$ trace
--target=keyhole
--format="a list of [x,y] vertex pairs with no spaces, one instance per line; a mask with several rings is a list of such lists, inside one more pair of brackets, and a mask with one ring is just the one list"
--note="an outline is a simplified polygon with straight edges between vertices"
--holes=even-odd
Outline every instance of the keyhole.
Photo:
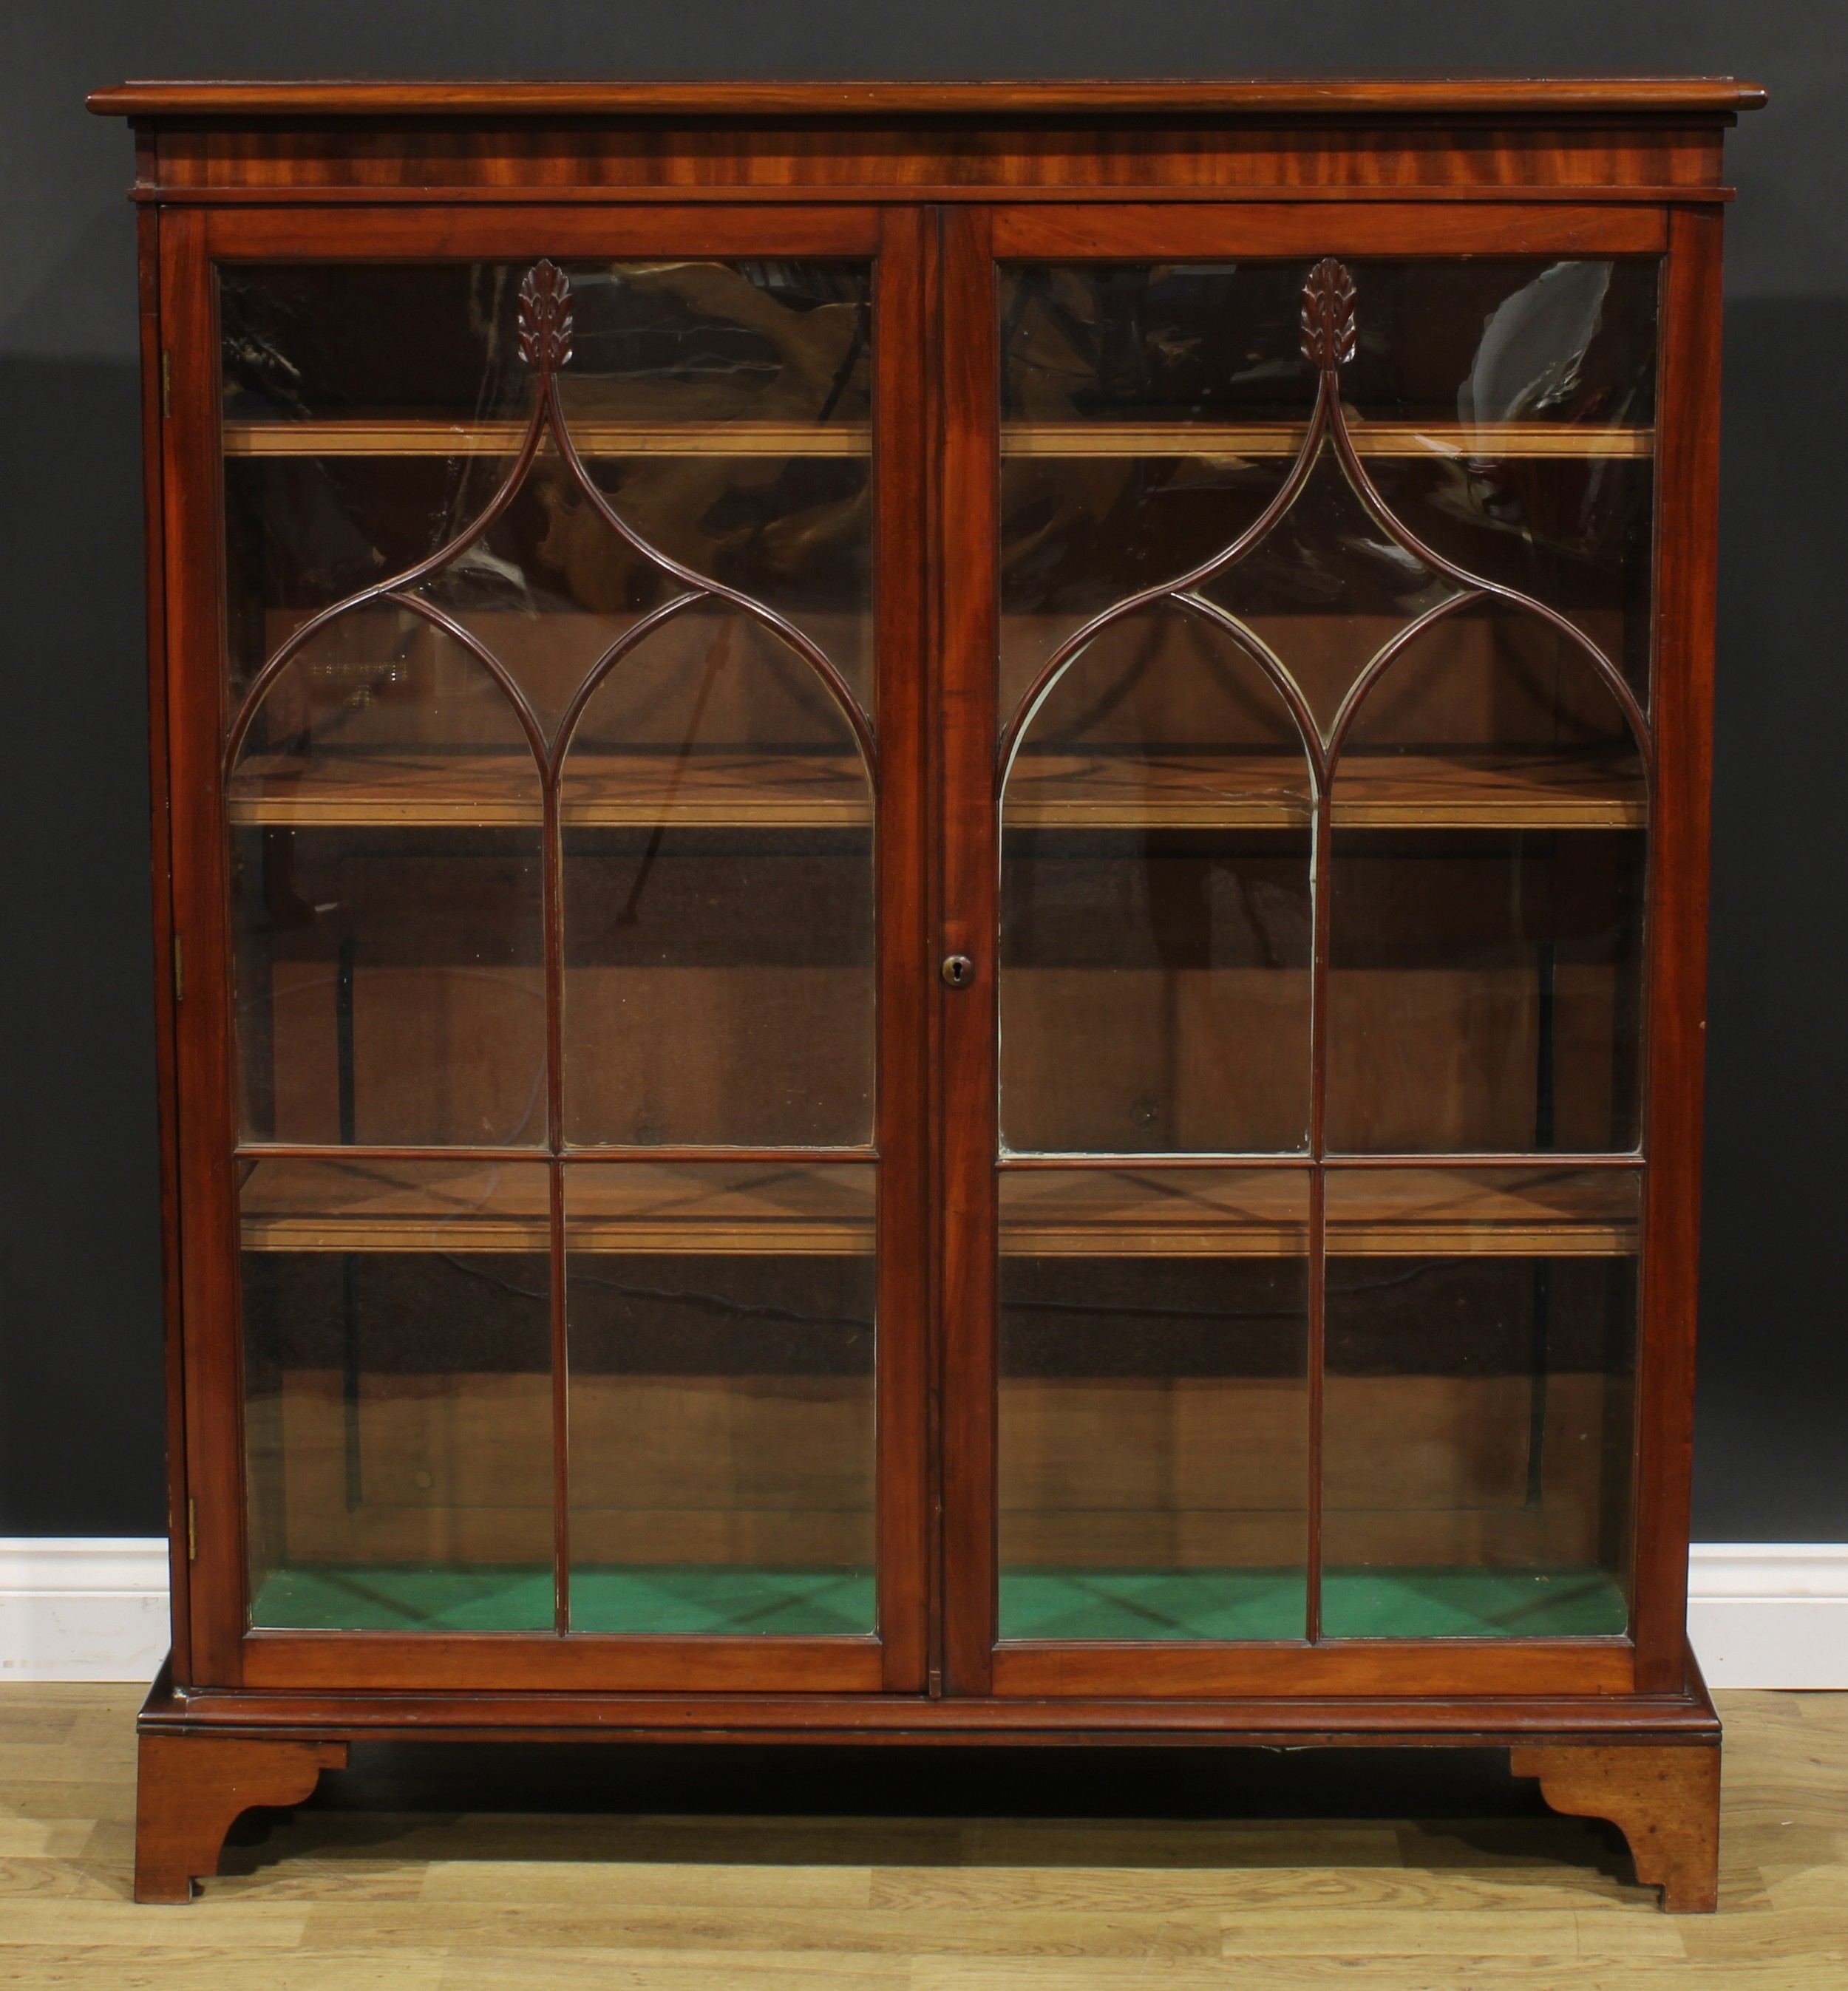
[[943,961],[940,971],[942,979],[949,988],[959,989],[967,987],[974,979],[974,965],[969,957],[961,955],[951,955]]

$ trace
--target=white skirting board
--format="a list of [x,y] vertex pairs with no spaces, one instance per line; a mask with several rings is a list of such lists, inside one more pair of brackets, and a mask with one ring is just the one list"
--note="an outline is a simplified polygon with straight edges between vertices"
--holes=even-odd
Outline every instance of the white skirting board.
[[[157,1539],[0,1539],[0,1681],[150,1681],[167,1650],[166,1543]],[[1708,1683],[1716,1687],[1848,1690],[1848,1543],[1699,1543],[1691,1550],[1689,1624]]]
[[168,1649],[168,1544],[164,1538],[0,1538],[0,1685],[10,1681],[152,1681]]

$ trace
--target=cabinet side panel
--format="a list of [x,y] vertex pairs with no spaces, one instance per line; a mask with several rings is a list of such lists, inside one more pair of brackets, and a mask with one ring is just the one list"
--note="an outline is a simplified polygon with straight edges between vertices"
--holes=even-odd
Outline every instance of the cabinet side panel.
[[179,1299],[180,1241],[179,1226],[174,1054],[175,1002],[168,747],[163,490],[162,337],[160,311],[159,211],[148,207],[137,215],[138,301],[141,367],[145,602],[148,676],[151,880],[155,978],[156,1107],[159,1155],[170,1606],[173,1667],[177,1677],[187,1678],[190,1660],[186,1475],[183,1448],[185,1373]]
[[1656,842],[1652,892],[1647,1147],[1651,1159],[1645,1212],[1635,1618],[1638,1690],[1676,1691],[1683,1682],[1700,1223],[1721,335],[1721,224],[1719,215],[1686,208],[1673,212],[1663,302],[1655,712]]
[[172,931],[186,965],[173,1039],[179,1125],[179,1300],[185,1367],[185,1475],[194,1513],[197,1554],[192,1567],[190,1685],[237,1683],[244,1565],[240,1432],[240,1360],[235,1317],[237,1248],[231,1192],[230,1024],[217,761],[221,728],[218,373],[213,286],[203,215],[169,213],[161,223],[162,314],[169,399],[163,458],[168,747],[172,805]]

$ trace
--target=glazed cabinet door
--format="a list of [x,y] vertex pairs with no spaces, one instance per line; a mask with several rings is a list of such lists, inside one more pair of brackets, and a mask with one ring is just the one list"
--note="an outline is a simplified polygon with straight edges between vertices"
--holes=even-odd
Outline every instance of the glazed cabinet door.
[[166,216],[161,246],[173,396],[168,472],[178,921],[187,978],[179,1013],[191,1492],[197,1517],[192,1676],[251,1684],[916,1690],[923,1679],[921,659],[920,220],[908,213],[684,211]]
[[1615,1690],[1633,1679],[1639,1346],[1649,1056],[1659,447],[1665,220],[1655,210],[1297,207],[994,209],[950,221],[946,939],[976,965],[967,988],[946,994],[948,1652],[958,1689],[1025,1694]]

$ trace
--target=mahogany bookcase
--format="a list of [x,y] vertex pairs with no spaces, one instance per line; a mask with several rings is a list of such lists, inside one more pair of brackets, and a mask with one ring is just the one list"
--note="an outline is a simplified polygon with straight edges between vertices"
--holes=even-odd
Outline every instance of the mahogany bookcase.
[[141,1715],[137,1897],[183,1901],[242,1808],[297,1802],[359,1737],[1505,1746],[1556,1807],[1615,1820],[1671,1910],[1714,1905],[1720,1730],[1685,1637],[1700,1123],[1724,129],[1761,91],[1706,79],[1002,85],[128,83],[90,100],[137,134],[168,1291],[173,1652]]

